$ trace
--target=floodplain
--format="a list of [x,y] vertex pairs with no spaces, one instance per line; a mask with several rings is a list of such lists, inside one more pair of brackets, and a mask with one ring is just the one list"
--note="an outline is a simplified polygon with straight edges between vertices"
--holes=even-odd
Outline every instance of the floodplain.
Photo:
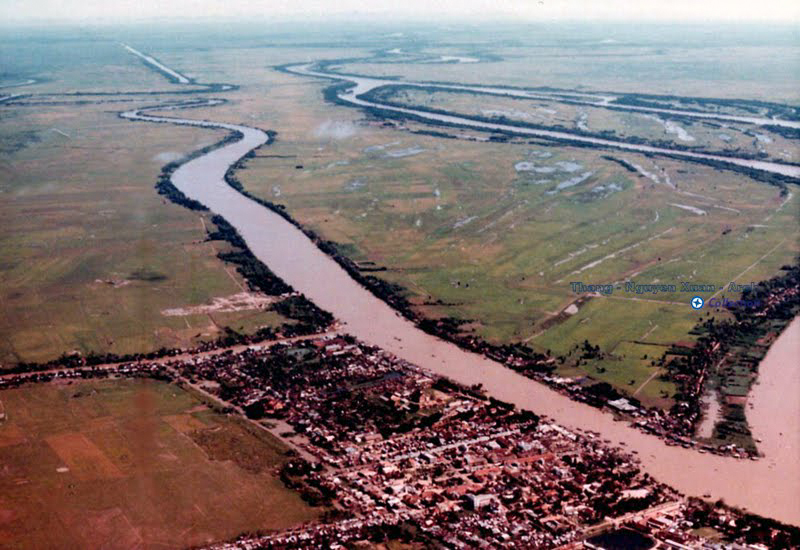
[[[705,298],[740,296],[723,290],[730,281],[745,284],[773,278],[800,253],[799,201],[797,184],[776,185],[737,171],[671,158],[433,125],[414,119],[399,120],[331,102],[328,81],[280,72],[277,66],[305,60],[333,60],[340,73],[379,74],[419,80],[556,87],[578,90],[676,94],[662,102],[677,109],[725,87],[732,76],[694,66],[682,81],[675,68],[687,52],[661,42],[661,50],[616,44],[597,56],[594,40],[572,47],[577,62],[552,72],[549,81],[509,67],[561,66],[564,55],[543,48],[487,42],[469,48],[457,45],[458,32],[419,47],[419,35],[399,33],[392,53],[383,34],[352,41],[258,43],[228,37],[219,48],[200,49],[164,39],[119,37],[192,81],[236,83],[213,107],[195,107],[187,117],[273,130],[277,139],[237,166],[236,179],[251,196],[283,206],[290,216],[358,265],[360,273],[379,278],[408,300],[417,316],[453,324],[459,333],[495,344],[524,344],[555,359],[557,375],[607,383],[647,407],[672,408],[678,391],[656,359],[673,346],[692,348],[700,320],[733,317],[725,308],[694,311],[683,292],[581,294],[570,283],[621,285],[625,282],[715,285]],[[246,282],[216,255],[228,246],[207,239],[211,216],[183,209],[156,194],[153,185],[162,166],[222,139],[222,131],[121,120],[118,113],[175,99],[174,92],[200,99],[203,90],[171,84],[118,45],[119,55],[103,48],[92,70],[72,71],[42,67],[9,76],[11,82],[36,75],[29,89],[44,96],[2,102],[2,117],[2,160],[12,176],[3,180],[1,212],[9,222],[0,232],[4,313],[0,362],[47,360],[61,353],[124,352],[186,346],[222,333],[227,325],[245,333],[286,321],[278,313],[263,310],[272,299],[246,292]],[[764,134],[756,127],[727,128],[560,103],[414,90],[399,98],[410,106],[423,105],[470,114],[583,128],[797,163],[797,147],[787,133]],[[48,435],[28,458],[55,452],[55,472],[89,482],[94,476],[127,483],[122,455],[112,455],[88,433],[72,430]],[[737,57],[748,76],[732,97],[797,104],[796,90],[782,84],[787,69],[777,64],[756,67],[758,44]],[[89,524],[127,532],[126,545],[170,542],[173,533],[154,533],[132,503],[99,508]],[[664,83],[634,87],[636,70],[616,79],[610,69],[623,57],[636,58],[640,72],[648,62],[662,68]],[[17,416],[9,414],[10,452],[24,452],[17,436],[45,429],[31,424],[14,431]],[[205,431],[191,419],[203,412],[190,407],[164,423]],[[225,538],[252,527],[224,521],[232,532],[196,533],[198,543]],[[44,400],[65,415],[75,402],[51,391]],[[286,496],[292,522],[315,516]],[[13,513],[2,516],[32,535],[47,537]],[[80,410],[90,431],[112,420]],[[254,527],[270,529],[276,518],[266,514],[252,517]],[[114,76],[93,78],[113,56]],[[2,397],[6,412],[25,409],[12,398]],[[83,518],[61,514],[52,519],[78,525]],[[606,68],[605,76],[594,78],[586,63]],[[73,89],[92,90],[85,96],[58,95]],[[188,436],[205,451],[209,438]],[[87,502],[106,502],[86,488]],[[85,533],[74,533],[77,546],[86,545]],[[731,55],[712,50],[709,62]],[[661,448],[661,441],[647,439],[647,448]],[[206,458],[232,455],[212,449]],[[203,461],[202,476],[215,475]],[[479,384],[478,368],[467,375]]]
[[[719,284],[765,280],[796,256],[798,197],[740,174],[673,159],[519,139],[506,143],[486,142],[489,132],[445,130],[467,139],[446,139],[426,133],[438,129],[413,120],[390,126],[359,111],[323,102],[323,91],[330,83],[275,71],[272,67],[305,59],[352,59],[334,66],[342,74],[399,75],[406,79],[512,85],[571,87],[575,90],[664,93],[651,82],[636,90],[626,77],[595,79],[600,67],[622,62],[636,75],[645,61],[676,71],[674,63],[684,54],[667,44],[665,51],[644,50],[623,40],[599,44],[590,37],[570,44],[570,64],[557,49],[486,43],[458,49],[457,33],[421,49],[410,34],[390,39],[393,48],[375,49],[387,41],[369,35],[347,46],[332,38],[328,44],[277,43],[261,48],[236,39],[199,57],[190,50],[165,43],[155,53],[160,61],[201,82],[232,82],[241,87],[226,94],[227,104],[193,110],[193,115],[212,120],[238,121],[277,132],[275,144],[259,150],[237,177],[250,193],[284,206],[295,219],[328,240],[372,275],[401,286],[417,311],[426,317],[458,319],[464,332],[498,343],[520,342],[567,357],[559,372],[565,375],[586,373],[652,405],[670,406],[673,389],[651,362],[666,346],[689,339],[697,317],[684,294],[580,296],[570,291],[569,282],[606,283],[633,279],[642,284],[683,281]],[[649,139],[669,139],[683,145],[759,153],[790,161],[797,148],[782,135],[760,140],[754,128],[712,129],[707,122],[679,125],[694,141],[681,140],[685,135],[648,116],[566,104],[470,94],[403,90],[403,101],[472,114],[517,118],[627,133]],[[153,312],[198,307],[238,291],[211,252],[207,265],[206,288],[193,287],[194,296],[181,296],[148,309],[146,332],[125,348],[149,341],[151,347],[181,341],[174,333],[182,330],[184,337],[213,333],[213,324],[193,317],[167,318]],[[777,101],[793,97],[781,84],[785,67],[755,65],[763,44],[751,44],[742,58],[745,69],[761,75],[771,97],[749,80],[738,97]],[[214,141],[213,130],[133,125],[109,120],[114,133],[176,136],[160,150],[177,151],[179,135],[190,141],[180,153]],[[682,78],[668,73],[671,94],[705,97],[724,86],[729,74],[705,73],[705,88],[699,88],[698,67],[688,67]],[[120,47],[119,71],[141,72],[158,89],[175,88]],[[159,272],[180,279],[182,270],[167,267],[176,256],[155,245],[153,264],[165,264]],[[244,329],[277,320],[238,313],[230,323]],[[10,327],[21,351],[42,349],[40,340]],[[580,359],[575,348],[586,340],[601,347],[602,358]],[[91,340],[75,348],[84,350],[120,347],[111,329],[106,341]],[[523,80],[530,63],[561,69]],[[164,206],[175,220],[194,217],[169,204]],[[41,357],[47,354],[8,350],[6,356]],[[80,108],[108,116],[113,105]],[[703,50],[715,60],[722,55],[720,47]],[[592,86],[574,84],[581,73],[591,80]],[[8,325],[17,327],[19,315],[9,315]],[[71,342],[61,337],[49,349]],[[210,331],[194,331],[198,322]],[[599,67],[589,72],[584,61]]]

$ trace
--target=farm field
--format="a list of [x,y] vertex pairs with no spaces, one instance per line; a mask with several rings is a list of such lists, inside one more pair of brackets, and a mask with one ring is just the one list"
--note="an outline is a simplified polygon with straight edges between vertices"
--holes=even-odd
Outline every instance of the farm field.
[[[202,340],[214,340],[226,326],[242,332],[252,332],[263,326],[277,326],[286,320],[275,313],[256,308],[227,312],[166,316],[165,310],[198,306],[248,290],[246,284],[232,266],[227,266],[215,257],[227,244],[205,241],[206,230],[214,228],[209,215],[188,211],[161,198],[153,187],[162,165],[223,138],[225,133],[199,129],[133,124],[117,117],[116,111],[157,98],[86,96],[82,105],[62,96],[48,96],[47,103],[69,103],[2,107],[0,130],[0,213],[5,221],[0,229],[0,365],[53,359],[65,352],[136,353],[167,347],[185,347]],[[148,82],[152,71],[124,54],[121,61],[129,63],[124,79],[117,71],[116,87]],[[55,72],[46,86],[67,89],[84,83]],[[151,84],[159,90],[171,86],[160,77]]]
[[544,125],[549,127],[558,126],[569,130],[594,133],[611,132],[621,138],[637,137],[653,141],[667,142],[673,145],[709,151],[756,155],[760,154],[770,158],[791,162],[796,161],[796,145],[789,139],[753,124],[731,123],[714,120],[698,120],[684,119],[643,112],[629,112],[543,100],[530,100],[475,94],[423,90],[402,87],[390,90],[384,97],[394,103],[487,118],[505,119],[524,124]]
[[236,536],[243,531],[280,529],[317,518],[318,511],[307,506],[296,493],[284,487],[273,471],[286,460],[284,447],[269,435],[230,417],[221,416],[175,385],[149,380],[107,380],[65,384],[44,384],[0,392],[7,419],[0,422],[0,546],[7,548],[181,548]]
[[[643,283],[693,281],[726,284],[744,271],[753,281],[770,275],[797,254],[796,238],[785,234],[797,209],[791,201],[774,219],[775,226],[758,227],[781,202],[775,189],[703,168],[689,167],[679,182],[694,193],[728,197],[717,203],[738,212],[710,208],[701,216],[672,205],[675,193],[640,176],[632,177],[610,162],[580,150],[560,151],[564,163],[578,162],[594,173],[584,186],[551,197],[526,174],[521,176],[513,170],[514,161],[528,158],[528,147],[475,145],[447,142],[445,151],[437,150],[436,140],[415,139],[393,147],[424,147],[425,164],[418,159],[374,159],[367,153],[351,159],[349,166],[326,168],[337,161],[333,156],[316,161],[301,172],[288,167],[282,172],[272,167],[267,159],[254,159],[240,177],[247,188],[257,190],[263,180],[262,196],[284,203],[296,218],[327,238],[342,244],[342,251],[355,260],[388,269],[374,274],[409,290],[413,300],[428,317],[450,316],[469,321],[467,328],[496,343],[529,341],[542,350],[564,353],[585,339],[614,355],[620,342],[644,337],[661,346],[689,338],[687,333],[698,317],[688,306],[689,297],[680,293],[636,296],[624,294],[593,298],[562,326],[548,324],[579,297],[570,290],[569,282],[604,283],[632,278]],[[582,367],[597,378],[636,387],[652,374],[638,359],[643,354],[660,355],[651,349],[633,351],[611,359],[617,367],[600,374],[592,364]],[[484,154],[491,149],[492,164],[475,163],[476,148]],[[753,202],[737,196],[736,186],[761,199]],[[590,190],[614,184],[621,190],[607,194]],[[693,181],[699,171],[705,184],[686,185],[683,181]],[[731,189],[714,194],[714,180]],[[279,199],[269,189],[280,186]],[[326,173],[317,180],[314,172]]]
[[[235,122],[278,132],[275,144],[261,148],[237,175],[248,191],[282,205],[302,224],[338,244],[339,250],[378,277],[402,287],[417,311],[429,317],[452,317],[464,322],[462,329],[495,343],[521,342],[565,357],[560,374],[585,374],[611,383],[649,405],[669,406],[673,388],[660,380],[652,362],[668,344],[693,340],[689,331],[698,319],[685,292],[588,298],[571,291],[570,282],[611,283],[632,279],[639,283],[747,283],[769,278],[798,253],[800,197],[737,174],[676,160],[518,139],[506,144],[415,134],[440,129],[412,121],[398,127],[371,120],[358,110],[325,103],[322,92],[330,82],[276,72],[275,65],[311,59],[354,59],[337,67],[340,71],[428,80],[709,96],[724,88],[730,73],[675,65],[689,51],[665,43],[662,52],[618,42],[599,45],[593,36],[569,45],[570,64],[556,47],[480,43],[470,49],[459,45],[458,30],[440,43],[417,44],[422,31],[391,39],[367,37],[347,43],[293,44],[285,38],[257,47],[227,37],[224,47],[201,51],[160,39],[153,43],[128,41],[200,82],[232,82],[241,88],[224,94],[228,104],[186,111],[186,117]],[[95,263],[83,261],[93,253],[73,247],[81,267],[64,274],[66,267],[30,258],[7,272],[11,308],[5,313],[6,358],[47,358],[57,349],[124,351],[185,343],[214,334],[224,323],[243,331],[281,321],[273,314],[256,311],[166,317],[164,309],[190,309],[241,291],[241,281],[215,259],[214,244],[201,243],[203,219],[156,197],[150,185],[167,152],[182,154],[212,142],[221,135],[210,130],[123,122],[111,116],[116,110],[157,101],[155,97],[119,104],[81,106],[81,112],[55,106],[42,109],[67,119],[104,121],[128,148],[144,133],[148,140],[128,166],[113,168],[130,192],[136,186],[135,204],[150,204],[114,227],[100,220],[92,233],[75,227],[73,241],[104,233],[112,240]],[[756,77],[741,79],[735,97],[792,102],[797,92],[779,84],[787,69],[781,64],[756,65],[761,45],[743,45],[739,61]],[[742,129],[727,142],[718,138],[719,129],[686,127],[699,144],[766,152],[776,158],[794,158],[796,146],[777,135],[769,144]],[[414,91],[405,100],[474,113],[520,110],[520,101],[504,98]],[[589,129],[612,129],[652,139],[680,139],[659,122],[640,116],[594,109],[588,116]],[[531,102],[532,109],[558,124],[577,125],[582,107]],[[159,90],[173,86],[133,58],[116,59],[119,74],[140,73]],[[646,78],[635,88],[628,75],[642,73],[647,62],[665,70],[661,84]],[[601,358],[582,359],[576,348],[585,341],[601,347]],[[471,56],[481,62],[430,62],[438,56]],[[132,226],[141,236],[132,255],[133,239],[115,240]],[[4,258],[14,258],[16,231],[6,239]],[[599,73],[622,60],[628,65],[625,74]],[[489,136],[476,130],[444,130],[481,140]],[[54,314],[56,293],[74,301]],[[97,220],[96,204],[73,219]],[[36,284],[29,278],[31,264],[42,272]],[[387,45],[372,62],[357,61],[375,56],[376,44]],[[707,51],[710,61],[721,57],[724,49]],[[119,295],[122,307],[105,316]],[[31,118],[29,107],[10,113]],[[125,286],[102,284],[94,280],[123,281]],[[67,312],[86,311],[77,322]],[[39,180],[54,170],[43,166]],[[8,204],[13,217],[19,204]],[[49,122],[37,122],[39,133]]]
[[[778,189],[737,174],[700,165],[628,153],[529,143],[492,143],[447,139],[399,131],[365,119],[359,112],[320,101],[325,84],[272,71],[242,74],[241,101],[193,113],[206,118],[242,120],[279,132],[275,144],[260,149],[237,175],[245,188],[266,199],[284,205],[294,218],[336,244],[343,254],[361,263],[373,275],[404,287],[417,310],[431,317],[454,317],[468,322],[463,328],[496,343],[526,342],[538,349],[568,356],[559,372],[571,375],[583,373],[611,383],[649,405],[669,406],[674,388],[661,380],[652,362],[673,342],[693,340],[689,332],[698,319],[685,292],[636,295],[620,293],[579,302],[569,283],[576,280],[591,284],[634,280],[638,283],[690,283],[723,285],[766,279],[798,253],[798,193],[782,198]],[[603,358],[580,360],[574,348],[586,340],[602,349]],[[275,48],[271,53],[276,64],[291,58],[293,52]],[[640,171],[628,170],[607,156],[638,166]],[[431,129],[418,123],[408,123],[407,130]],[[196,72],[201,70],[187,59],[177,60]],[[574,302],[580,308],[572,316],[564,312]],[[236,51],[237,59],[248,60],[247,51]],[[221,73],[216,78],[237,79],[236,74]],[[264,93],[254,94],[256,78]],[[220,60],[213,66],[230,66]]]
[[[0,471],[0,548],[184,549],[215,546],[369,548],[576,546],[627,529],[658,547],[675,543],[700,547],[691,530],[730,546],[800,547],[800,519],[797,464],[790,460],[798,378],[787,374],[800,304],[800,45],[795,27],[785,23],[546,21],[542,1],[531,20],[501,23],[499,5],[482,16],[458,5],[459,20],[380,17],[372,5],[352,16],[315,18],[342,7],[320,5],[298,20],[279,16],[283,8],[302,9],[303,1],[240,21],[233,4],[206,18],[203,7],[158,6],[175,14],[144,21],[86,18],[83,24],[14,23],[30,6],[15,8],[0,37]],[[112,4],[74,8],[74,13],[124,9]],[[749,305],[715,304],[743,297]]]

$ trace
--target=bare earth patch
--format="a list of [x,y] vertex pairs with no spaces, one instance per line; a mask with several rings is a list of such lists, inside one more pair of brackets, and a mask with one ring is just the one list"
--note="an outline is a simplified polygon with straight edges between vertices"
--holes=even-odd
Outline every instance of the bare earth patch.
[[96,445],[86,438],[83,434],[73,432],[56,435],[46,438],[47,442],[78,479],[84,480],[118,478],[123,477],[122,473]]
[[173,308],[162,310],[162,315],[169,316],[184,316],[200,314],[231,312],[250,310],[263,309],[281,300],[281,297],[268,296],[260,293],[250,292],[243,292],[224,297],[214,297],[211,304],[207,304],[180,308]]

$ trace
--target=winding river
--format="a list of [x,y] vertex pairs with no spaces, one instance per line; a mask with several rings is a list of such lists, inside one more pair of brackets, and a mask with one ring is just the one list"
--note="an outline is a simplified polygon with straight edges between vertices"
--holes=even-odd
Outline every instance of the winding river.
[[[323,72],[313,69],[312,63],[287,66],[285,70],[298,75],[324,78],[331,80],[351,82],[356,86],[338,95],[341,100],[359,107],[372,107],[409,115],[435,122],[484,130],[510,132],[516,134],[588,143],[610,148],[698,159],[718,161],[800,179],[800,165],[789,164],[732,157],[628,143],[621,141],[597,138],[576,133],[529,128],[482,121],[463,116],[435,113],[365,100],[363,94],[380,87],[396,85],[473,91],[486,94],[530,98],[539,97],[540,93],[508,88],[480,87],[393,80]],[[682,115],[690,117],[720,119],[745,123],[778,125],[793,128],[800,128],[800,122],[763,118],[641,107],[634,110]],[[587,102],[588,105],[607,106],[609,98],[604,96],[599,103]],[[555,93],[551,98],[559,96]]]
[[[602,436],[637,453],[645,469],[653,476],[685,493],[699,496],[706,494],[763,515],[800,525],[800,460],[788,460],[786,450],[772,447],[774,441],[780,447],[781,437],[765,437],[762,449],[769,459],[757,461],[738,460],[665,445],[655,437],[649,436],[591,407],[574,401],[485,357],[465,351],[454,345],[423,332],[357,283],[333,260],[314,245],[301,231],[278,215],[234,190],[224,180],[225,170],[247,153],[267,142],[266,132],[239,125],[151,115],[140,109],[120,114],[125,119],[226,129],[241,132],[243,137],[184,164],[173,173],[172,181],[185,195],[204,204],[227,220],[238,230],[254,254],[280,277],[321,307],[333,313],[344,325],[346,331],[373,345],[379,346],[413,363],[467,385],[480,384],[494,397],[547,416],[564,426],[600,432]],[[792,345],[792,337],[783,335],[774,346]],[[764,425],[758,429],[778,431],[779,426]],[[781,460],[769,460],[773,455]]]

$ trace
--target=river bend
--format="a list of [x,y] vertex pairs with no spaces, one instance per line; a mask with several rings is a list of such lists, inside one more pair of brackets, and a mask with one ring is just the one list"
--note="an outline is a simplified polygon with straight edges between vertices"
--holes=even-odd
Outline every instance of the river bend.
[[[530,98],[538,97],[536,93],[507,88],[496,88],[424,83],[355,76],[321,72],[312,68],[313,64],[301,64],[285,67],[287,71],[295,74],[355,83],[354,87],[337,96],[343,101],[359,107],[371,107],[415,116],[421,119],[482,130],[497,131],[561,140],[568,140],[636,152],[676,156],[692,159],[717,161],[800,179],[800,165],[788,164],[695,152],[684,150],[629,143],[622,141],[597,138],[576,133],[539,129],[475,120],[467,116],[442,114],[365,100],[363,94],[382,86],[411,86],[474,91],[480,93]],[[635,110],[677,114],[700,118],[715,118],[746,123],[779,125],[800,129],[800,122],[687,111],[636,107]],[[607,103],[593,103],[589,105],[607,106]]]
[[[267,142],[267,133],[241,125],[150,115],[139,109],[120,114],[125,119],[226,129],[241,132],[242,138],[183,164],[172,175],[172,183],[187,196],[202,203],[225,219],[237,229],[255,256],[280,277],[319,306],[335,315],[344,325],[344,330],[368,343],[378,346],[410,362],[466,385],[482,384],[490,395],[545,416],[567,427],[600,432],[603,438],[637,453],[645,470],[658,479],[687,494],[699,496],[706,494],[763,515],[800,525],[800,460],[738,460],[665,445],[657,438],[643,433],[599,410],[574,401],[483,356],[462,350],[455,345],[425,333],[357,283],[332,259],[320,250],[296,227],[275,213],[233,189],[223,180],[227,169],[247,153]],[[786,451],[762,448],[768,456],[786,457]],[[779,440],[768,436],[764,442]]]

